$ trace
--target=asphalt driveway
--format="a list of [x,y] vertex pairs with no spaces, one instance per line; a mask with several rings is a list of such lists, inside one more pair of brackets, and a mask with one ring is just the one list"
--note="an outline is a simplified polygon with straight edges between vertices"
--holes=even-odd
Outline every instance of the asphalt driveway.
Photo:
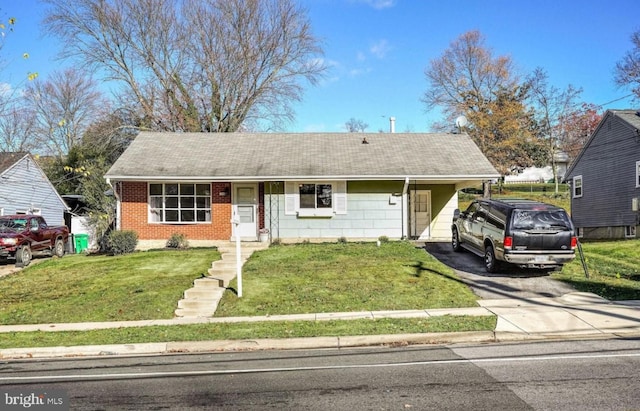
[[469,252],[454,252],[450,243],[434,242],[429,242],[424,244],[424,249],[430,254],[446,265],[454,269],[463,282],[469,285],[476,295],[482,299],[502,299],[511,298],[522,299],[544,297],[559,297],[565,294],[576,291],[574,288],[562,282],[552,279],[547,273],[534,270],[527,270],[516,267],[502,266],[499,273],[489,273],[485,271],[481,258]]

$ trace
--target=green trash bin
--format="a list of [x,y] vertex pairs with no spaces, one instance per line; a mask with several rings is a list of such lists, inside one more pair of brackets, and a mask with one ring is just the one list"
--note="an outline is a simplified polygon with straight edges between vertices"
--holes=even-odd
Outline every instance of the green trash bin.
[[73,235],[74,239],[75,252],[77,253],[81,253],[87,249],[88,247],[88,234],[75,234]]

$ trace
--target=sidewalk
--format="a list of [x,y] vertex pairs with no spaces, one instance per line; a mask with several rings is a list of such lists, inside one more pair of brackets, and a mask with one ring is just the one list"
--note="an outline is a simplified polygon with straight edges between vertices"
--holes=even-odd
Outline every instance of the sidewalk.
[[256,317],[202,318],[178,318],[163,320],[87,323],[74,323],[0,326],[0,333],[40,331],[48,332],[94,330],[99,329],[169,325],[270,321],[310,321],[394,318],[423,318],[445,315],[498,316],[495,331],[448,333],[410,334],[336,337],[210,341],[194,342],[177,342],[66,347],[21,348],[0,350],[0,358],[36,358],[70,356],[125,355],[159,354],[173,352],[200,352],[269,349],[337,348],[393,344],[420,344],[476,342],[493,342],[544,339],[571,338],[606,338],[640,336],[640,301],[625,301],[612,303],[594,294],[575,292],[556,298],[509,299],[479,300],[480,307],[449,309],[306,314]]

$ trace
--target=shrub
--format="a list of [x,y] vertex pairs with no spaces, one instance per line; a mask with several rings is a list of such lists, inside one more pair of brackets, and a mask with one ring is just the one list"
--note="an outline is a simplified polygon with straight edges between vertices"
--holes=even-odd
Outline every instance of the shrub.
[[346,244],[347,242],[347,241],[346,237],[342,236],[343,237],[338,238],[337,242],[341,244]]
[[390,241],[388,236],[383,236],[385,235],[381,236],[377,239],[381,242],[379,243],[388,243]]
[[116,255],[131,253],[135,250],[138,241],[138,237],[136,232],[128,230],[124,230],[120,231],[111,231],[108,236],[108,244],[110,252]]
[[171,237],[167,240],[166,245],[166,247],[169,248],[181,249],[185,249],[189,247],[189,243],[184,234],[179,233],[175,233],[171,235]]

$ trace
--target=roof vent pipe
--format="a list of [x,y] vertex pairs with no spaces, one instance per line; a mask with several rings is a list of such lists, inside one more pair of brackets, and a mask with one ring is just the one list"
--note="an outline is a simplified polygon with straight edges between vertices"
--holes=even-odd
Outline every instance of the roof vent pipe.
[[391,117],[389,118],[390,124],[390,133],[395,133],[395,117]]

